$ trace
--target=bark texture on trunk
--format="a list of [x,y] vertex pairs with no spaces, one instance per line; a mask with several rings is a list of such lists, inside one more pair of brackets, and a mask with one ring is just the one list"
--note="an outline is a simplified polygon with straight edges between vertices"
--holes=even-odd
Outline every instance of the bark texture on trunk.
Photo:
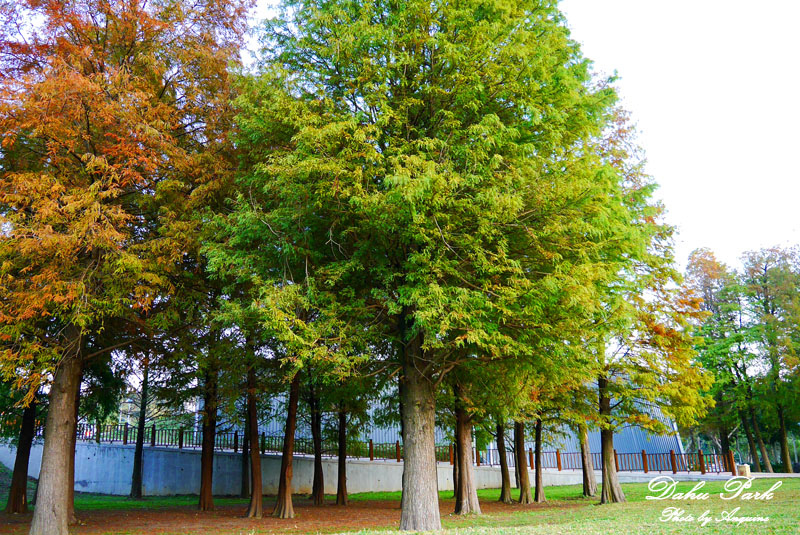
[[[613,434],[613,430],[609,429],[601,429],[602,484],[601,495],[601,504],[625,502],[626,500],[619,482],[614,455]],[[601,417],[601,421],[606,421],[611,415],[611,400],[608,394],[608,382],[606,378],[602,376],[598,379],[599,412]]]
[[512,503],[510,479],[505,442],[505,427],[503,423],[497,423],[496,430],[497,437],[496,439],[501,471],[501,492],[499,500],[507,505]]
[[520,495],[518,501],[521,504],[529,504],[533,503],[533,497],[531,491],[525,447],[525,431],[523,422],[515,421],[514,426],[515,456],[515,470],[518,475]]
[[[37,500],[29,535],[68,535],[70,489],[74,484],[69,475],[70,457],[72,453],[73,435],[76,427],[75,416],[75,404],[80,385],[81,369],[81,353],[78,349],[61,361],[56,370],[50,392],[40,475],[37,492]],[[80,336],[75,336],[77,345]]]
[[761,472],[761,466],[759,461],[757,449],[753,435],[744,412],[740,410],[740,420],[748,442],[748,446],[753,465],[752,468],[754,472]]
[[311,427],[314,457],[314,469],[312,487],[312,501],[315,506],[320,506],[324,505],[324,478],[322,462],[322,430],[320,401],[318,396],[314,389],[313,383],[310,388]]
[[263,515],[263,496],[262,479],[261,458],[257,438],[259,436],[258,423],[258,417],[256,399],[256,387],[255,372],[252,368],[248,370],[247,391],[248,436],[252,438],[249,440],[250,468],[250,501],[246,516],[252,518],[261,518]]
[[148,399],[149,375],[149,363],[145,361],[143,367],[143,377],[141,393],[140,407],[137,424],[137,436],[135,446],[131,490],[130,497],[136,499],[142,499],[143,455],[144,438],[146,419],[146,411]]
[[535,486],[534,501],[537,503],[544,503],[546,500],[543,482],[542,463],[542,435],[543,425],[541,419],[537,419],[536,423],[535,432]]
[[299,397],[299,386],[300,380],[299,373],[296,373],[291,382],[282,456],[277,502],[272,514],[274,517],[286,519],[294,518],[295,514],[293,509],[292,498],[293,456],[297,413],[297,408]]
[[751,406],[750,410],[750,414],[752,421],[753,429],[758,446],[762,456],[763,464],[766,472],[770,473],[774,473],[768,454],[767,450],[762,438],[755,413],[754,409]]
[[336,504],[342,506],[346,506],[348,501],[347,484],[347,413],[344,409],[340,409],[338,413],[338,458],[337,491]]
[[34,399],[23,411],[22,419],[12,478],[8,499],[5,512],[9,514],[22,514],[27,513],[27,486],[28,468],[31,448],[35,432],[36,408]]
[[613,431],[609,430],[601,430],[602,470],[601,504],[612,503],[618,503],[626,501],[624,494],[619,483],[614,456],[613,435]]
[[[435,454],[435,389],[432,381],[425,371],[428,361],[423,354],[421,335],[417,334],[407,341],[403,353],[402,421],[403,425],[404,465],[402,483],[403,490],[400,529],[414,531],[432,531],[441,529],[441,524],[438,499],[438,487],[437,466]],[[404,332],[409,332],[410,315],[406,311],[402,319]]]
[[596,496],[597,490],[597,486],[591,452],[588,437],[588,426],[579,424],[578,433],[580,444],[583,481],[583,495],[586,497],[592,497]]
[[785,473],[793,473],[789,448],[784,409],[782,405],[778,404],[777,407],[777,411],[779,422],[780,445],[781,457]]
[[202,511],[210,511],[214,509],[213,494],[213,467],[217,412],[217,382],[218,376],[216,371],[212,371],[206,374],[205,385],[202,433],[201,464],[201,484],[198,508]]
[[458,398],[459,389],[457,387],[453,389],[456,395],[455,410],[458,445],[458,456],[456,460],[459,467],[459,476],[456,488],[456,495],[455,514],[481,513],[477,492],[471,456],[472,448],[472,421]]

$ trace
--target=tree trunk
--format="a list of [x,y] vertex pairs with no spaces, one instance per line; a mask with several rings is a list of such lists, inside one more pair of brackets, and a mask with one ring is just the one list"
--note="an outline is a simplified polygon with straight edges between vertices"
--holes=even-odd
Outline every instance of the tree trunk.
[[314,469],[312,487],[312,498],[314,506],[320,506],[324,505],[324,478],[322,462],[322,435],[320,401],[314,389],[313,383],[310,388],[311,427],[314,457]]
[[149,373],[149,362],[145,359],[143,367],[143,377],[141,393],[140,408],[137,424],[137,435],[134,454],[134,459],[131,490],[130,497],[136,499],[142,499],[142,494],[143,450],[146,419],[146,411],[148,399]]
[[461,428],[454,422],[454,435],[453,456],[454,460],[453,465],[453,498],[456,500],[459,494],[460,476],[460,464],[459,460],[460,456],[460,452],[461,436],[460,438]]
[[580,444],[583,481],[583,493],[584,497],[592,497],[596,496],[597,490],[597,486],[590,447],[588,437],[588,427],[584,424],[578,426],[578,433]]
[[602,477],[601,504],[626,502],[626,500],[618,479],[614,455],[613,434],[612,430],[602,429],[601,434],[602,466]]
[[730,451],[730,444],[728,436],[728,430],[726,424],[720,424],[719,430],[720,442],[720,447],[721,453],[723,460],[723,465],[727,471],[733,471],[734,467],[730,466],[729,467],[730,461],[729,462],[730,457],[729,453]]
[[543,484],[542,461],[542,429],[543,425],[541,419],[537,419],[535,430],[535,486],[534,501],[537,503],[542,503],[546,502],[545,492]]
[[779,423],[780,443],[781,458],[784,469],[784,473],[793,473],[790,454],[785,420],[784,409],[782,405],[778,404],[777,407],[777,411]]
[[207,373],[205,379],[201,458],[201,483],[198,510],[205,511],[210,511],[214,509],[213,494],[213,468],[217,413],[217,386],[218,372],[214,370]]
[[10,514],[22,514],[27,513],[27,482],[30,453],[35,431],[36,412],[35,399],[23,410],[21,425],[8,501],[4,512]]
[[[601,504],[626,502],[626,500],[618,478],[614,453],[613,430],[608,428],[601,428],[602,483],[601,496]],[[606,426],[610,425],[611,407],[611,400],[607,393],[608,383],[606,377],[600,376],[598,380],[599,411],[601,420]]]
[[340,409],[338,413],[338,467],[337,490],[336,505],[346,506],[348,501],[347,484],[347,416],[345,409]]
[[740,411],[740,419],[747,439],[754,472],[762,472],[761,467],[754,438],[750,426],[747,421],[744,411]]
[[458,455],[457,460],[459,467],[459,476],[456,488],[456,495],[455,514],[481,513],[475,482],[474,471],[471,457],[472,447],[472,423],[459,398],[459,388],[454,386],[454,392],[456,396],[455,407],[456,424],[458,441]]
[[531,488],[525,451],[525,431],[523,422],[515,421],[514,426],[515,456],[515,471],[518,473],[520,494],[518,501],[521,504],[529,504],[533,503],[533,497],[531,493]]
[[[75,404],[79,390],[81,373],[81,351],[78,349],[72,354],[66,356],[57,367],[49,395],[49,403],[37,499],[29,535],[68,535],[70,489],[75,485],[70,478],[69,466],[75,428]],[[76,343],[80,344],[80,335],[75,335]]]
[[295,373],[291,383],[284,438],[277,502],[272,514],[274,517],[286,519],[294,518],[292,498],[293,457],[297,410],[299,395],[299,373]]
[[249,498],[250,494],[250,475],[248,458],[250,454],[249,444],[250,446],[249,414],[247,404],[247,397],[245,397],[245,417],[243,429],[242,447],[241,454],[241,471],[240,494],[240,498]]
[[249,443],[250,465],[250,501],[247,512],[247,517],[254,518],[261,518],[263,515],[263,496],[262,479],[261,458],[258,443],[259,432],[258,425],[258,417],[256,399],[256,385],[255,370],[251,367],[248,371],[247,386],[247,412]]
[[[438,494],[437,464],[435,454],[435,392],[433,381],[423,371],[429,363],[423,354],[421,335],[417,334],[406,342],[403,353],[403,383],[402,392],[403,414],[403,444],[405,453],[402,485],[403,491],[400,529],[414,531],[432,531],[441,529]],[[405,310],[402,319],[404,333],[411,331],[405,323],[411,320],[409,313]]]
[[501,471],[501,492],[499,500],[507,505],[512,503],[510,480],[507,457],[505,445],[505,425],[499,421],[496,427],[497,438],[496,439]]
[[78,520],[75,513],[74,504],[75,461],[77,441],[77,426],[79,417],[80,399],[80,387],[82,380],[82,369],[78,379],[78,387],[75,395],[74,414],[74,423],[71,435],[71,442],[68,469],[68,478],[70,482],[68,490],[68,510],[69,524],[72,525],[78,524]]
[[750,414],[752,421],[755,438],[762,456],[764,468],[769,473],[774,473],[766,448],[761,435],[754,409],[751,406],[750,410]]

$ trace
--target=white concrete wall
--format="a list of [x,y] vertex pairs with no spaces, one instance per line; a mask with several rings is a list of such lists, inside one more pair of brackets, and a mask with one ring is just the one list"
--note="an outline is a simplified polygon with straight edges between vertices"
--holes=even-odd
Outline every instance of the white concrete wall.
[[[81,492],[121,495],[127,495],[130,491],[134,449],[132,445],[100,445],[92,443],[79,443],[76,448],[75,489]],[[153,448],[145,446],[143,456],[143,491],[145,495],[199,494],[200,482],[200,450],[165,448]],[[347,486],[350,493],[401,490],[403,463],[390,461],[349,460],[347,468]],[[214,452],[214,495],[239,495],[241,483],[241,455],[229,452]],[[294,456],[293,492],[298,493],[310,493],[313,479],[313,458],[305,456]],[[262,455],[262,476],[265,494],[277,494],[280,455],[275,454]],[[544,486],[581,484],[581,471],[567,470],[563,471],[545,470],[543,476]],[[499,467],[474,467],[477,488],[498,488],[502,482]],[[323,459],[325,492],[332,495],[336,493],[337,463],[335,459]],[[439,490],[452,490],[452,466],[447,463],[438,463]],[[41,461],[42,447],[41,443],[32,446],[28,475],[38,478]],[[12,469],[16,453],[15,448],[0,443],[0,462]],[[659,473],[620,473],[621,482],[646,482]],[[600,474],[598,470],[595,476],[600,483]],[[513,482],[513,468],[510,474]]]

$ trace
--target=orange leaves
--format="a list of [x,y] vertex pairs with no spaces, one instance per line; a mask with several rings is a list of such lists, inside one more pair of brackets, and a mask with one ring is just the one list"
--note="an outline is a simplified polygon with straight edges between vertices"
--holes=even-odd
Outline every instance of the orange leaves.
[[[45,340],[57,357],[61,341],[49,337],[48,324],[77,325],[98,333],[108,320],[149,308],[157,298],[175,291],[171,278],[184,269],[185,254],[199,249],[195,211],[201,206],[191,196],[193,189],[228,183],[232,167],[224,147],[231,121],[228,67],[242,35],[244,2],[237,0],[206,0],[187,6],[180,0],[110,2],[106,0],[19,0],[0,14],[0,20],[21,22],[0,29],[0,40],[17,43],[3,50],[14,50],[19,56],[0,55],[0,129],[2,153],[0,184],[3,231],[0,241],[0,333],[25,331],[31,340]],[[19,348],[15,358],[24,361],[26,352]]]

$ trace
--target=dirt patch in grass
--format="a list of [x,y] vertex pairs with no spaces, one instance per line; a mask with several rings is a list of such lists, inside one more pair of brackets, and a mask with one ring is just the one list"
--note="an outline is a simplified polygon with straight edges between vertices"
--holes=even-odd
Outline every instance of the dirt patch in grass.
[[[328,533],[358,530],[368,528],[397,528],[400,517],[400,502],[396,500],[377,500],[353,501],[346,507],[338,507],[332,504],[319,507],[312,506],[307,498],[294,498],[296,518],[291,520],[283,520],[267,517],[260,519],[241,518],[245,510],[243,506],[222,506],[211,512],[200,512],[191,506],[186,506],[155,509],[78,511],[78,516],[83,524],[70,529],[73,534],[155,534],[167,535],[277,533]],[[481,506],[484,513],[511,513],[517,511],[530,511],[535,509],[570,508],[574,505],[560,502],[522,506],[518,504],[507,505],[492,501],[482,501]],[[32,514],[11,516],[0,513],[0,533],[21,534],[27,533]],[[452,514],[454,500],[440,500],[441,515],[451,520],[457,519]],[[275,502],[268,498],[265,502],[265,511],[271,511]]]

